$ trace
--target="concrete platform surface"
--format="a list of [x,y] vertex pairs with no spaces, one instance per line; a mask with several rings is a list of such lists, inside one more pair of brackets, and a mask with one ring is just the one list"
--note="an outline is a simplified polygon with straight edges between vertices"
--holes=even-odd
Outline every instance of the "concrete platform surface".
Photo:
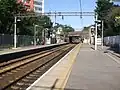
[[[31,50],[39,48],[50,47],[48,46],[58,45],[56,44],[51,44],[47,45],[43,45],[31,46],[20,47],[8,49],[1,49],[0,51],[0,55],[2,55],[6,54],[19,52],[24,51]],[[58,43],[61,44],[65,44],[63,43]]]
[[79,51],[81,45],[79,44],[73,49],[58,62],[44,74],[29,87],[25,90],[63,90],[66,84],[66,82],[71,71],[72,67],[72,66]]
[[103,46],[103,48],[100,46],[98,46],[98,50],[102,50],[101,51],[112,53],[111,54],[116,56],[120,58],[120,53],[118,53],[113,50],[112,49],[111,47],[107,46]]
[[103,51],[96,50],[98,51],[94,51],[91,46],[87,45],[83,45],[76,59],[76,61],[73,66],[72,71],[68,80],[67,84],[65,88],[65,90],[120,90],[120,64],[118,63],[120,60],[120,58],[116,57],[113,56],[108,53],[104,53]]

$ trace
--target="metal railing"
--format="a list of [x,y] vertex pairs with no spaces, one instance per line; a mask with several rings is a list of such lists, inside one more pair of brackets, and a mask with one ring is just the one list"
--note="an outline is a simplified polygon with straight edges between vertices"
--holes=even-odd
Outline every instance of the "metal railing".
[[[13,48],[14,44],[14,35],[4,34],[0,34],[0,49],[4,49]],[[17,47],[30,46],[34,45],[34,36],[21,35],[17,35]],[[36,41],[37,45],[40,45],[42,41],[42,37],[38,36],[40,37],[36,37]]]

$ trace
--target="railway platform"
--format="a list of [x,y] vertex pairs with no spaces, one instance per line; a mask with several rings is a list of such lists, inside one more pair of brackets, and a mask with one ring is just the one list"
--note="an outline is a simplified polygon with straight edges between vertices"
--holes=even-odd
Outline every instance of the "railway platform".
[[120,58],[117,57],[109,53],[104,53],[104,51],[100,50],[95,51],[93,48],[93,46],[87,45],[82,45],[82,46],[79,44],[64,57],[56,64],[44,74],[36,81],[29,87],[25,90],[120,90]]
[[0,55],[9,54],[10,53],[14,53],[27,50],[31,49],[38,48],[42,47],[43,45],[39,46],[30,46],[26,47],[28,46],[22,47],[13,48],[7,49],[1,49],[0,51]]
[[66,86],[66,90],[120,90],[120,63],[120,58],[119,58],[115,56],[110,53],[105,53],[105,48],[103,51],[98,49],[97,51],[94,51],[91,46],[87,45],[83,45],[76,59],[76,61],[73,66],[72,71],[69,78]]
[[25,51],[37,49],[42,48],[49,47],[57,45],[66,44],[64,43],[60,43],[58,44],[54,44],[44,45],[30,46],[21,47],[8,49],[1,49],[0,51],[0,55],[8,54],[20,52]]

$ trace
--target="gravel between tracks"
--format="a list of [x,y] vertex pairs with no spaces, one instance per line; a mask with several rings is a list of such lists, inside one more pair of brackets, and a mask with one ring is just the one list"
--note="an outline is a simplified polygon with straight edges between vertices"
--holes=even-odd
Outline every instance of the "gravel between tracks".
[[[29,58],[28,61],[29,61],[28,64],[26,60],[26,64],[24,60],[25,65],[24,63],[23,65],[21,64],[22,62],[19,64],[22,66],[17,66],[19,67],[13,69],[13,68],[10,70],[8,70],[10,72],[6,72],[2,74],[0,74],[0,82],[3,82],[1,83],[0,84],[0,89],[13,90],[19,90],[20,88],[21,87],[17,88],[14,85],[17,83],[17,85],[21,85],[22,84],[17,82],[19,81],[22,80],[22,79],[27,77],[28,78],[30,74],[31,74],[31,76],[39,76],[37,75],[33,75],[31,73],[32,73],[38,69],[44,68],[44,70],[40,71],[41,73],[42,74],[52,66],[56,62],[62,57],[70,50],[76,45],[66,45],[64,46],[63,46],[59,48],[57,48],[57,50],[50,52],[47,54],[45,55],[44,53],[42,56],[38,55],[40,56],[36,56],[32,58],[31,57],[31,62]],[[24,83],[22,83],[25,88],[26,86],[26,84]],[[31,80],[30,78],[29,82]],[[34,81],[33,79],[32,83]],[[27,87],[29,85],[28,83]],[[52,63],[50,64],[47,63]],[[16,63],[15,65],[17,65]],[[8,69],[4,69],[6,70]]]

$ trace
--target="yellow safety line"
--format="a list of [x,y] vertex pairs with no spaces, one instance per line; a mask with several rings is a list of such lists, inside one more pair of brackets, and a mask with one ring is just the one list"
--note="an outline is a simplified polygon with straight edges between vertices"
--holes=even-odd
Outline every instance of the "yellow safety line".
[[[70,67],[66,75],[65,74],[65,78],[61,86],[61,90],[64,90],[66,86],[68,80],[71,72],[72,70],[73,64],[75,63],[76,59],[77,56],[80,50],[81,44],[79,44],[75,49],[74,51],[77,50],[76,53],[77,53],[76,56],[72,57],[71,64],[70,62]],[[72,53],[74,53],[73,51]],[[70,56],[71,56],[71,55],[70,54]]]

